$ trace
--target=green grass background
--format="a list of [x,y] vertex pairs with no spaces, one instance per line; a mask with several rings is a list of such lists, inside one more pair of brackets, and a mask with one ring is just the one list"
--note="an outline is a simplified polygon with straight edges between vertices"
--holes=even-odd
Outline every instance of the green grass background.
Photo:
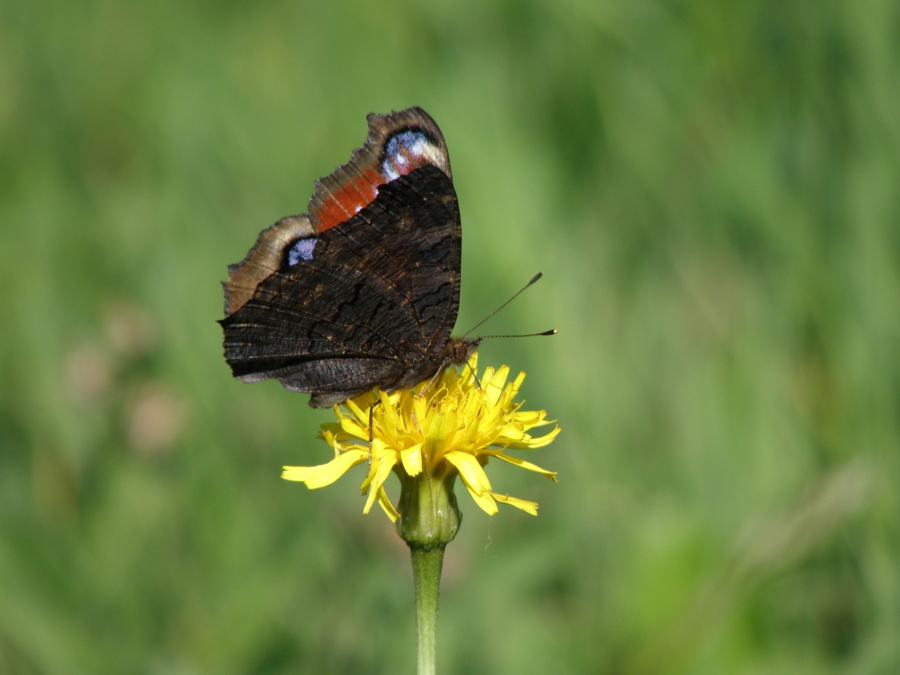
[[546,410],[564,427],[557,443],[528,457],[559,474],[559,485],[511,467],[489,466],[496,491],[541,502],[537,519],[507,508],[491,519],[460,493],[465,522],[446,559],[438,644],[441,673],[886,674],[900,672],[900,7],[889,1],[658,1],[342,2],[5,1],[0,8],[0,672],[14,674],[411,673],[415,665],[412,585],[407,552],[380,512],[364,518],[358,489],[366,467],[316,493],[279,479],[281,464],[321,464],[330,451],[313,436],[329,415],[271,382],[247,387],[233,380],[221,354],[221,281],[266,225],[304,209],[314,181],[345,161],[365,137],[365,114],[421,105],[439,122],[450,148],[464,227],[461,332],[489,313],[539,270],[547,277],[489,324],[487,332],[561,331],[556,338],[488,341],[481,362],[526,370],[526,406]]

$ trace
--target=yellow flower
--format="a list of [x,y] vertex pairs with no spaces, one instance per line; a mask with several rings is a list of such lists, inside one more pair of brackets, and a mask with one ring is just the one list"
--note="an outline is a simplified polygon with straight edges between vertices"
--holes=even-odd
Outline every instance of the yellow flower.
[[512,382],[508,382],[509,367],[487,368],[481,377],[479,386],[474,376],[478,356],[474,354],[467,367],[457,370],[447,369],[430,387],[426,382],[411,390],[399,391],[389,395],[383,392],[365,394],[334,408],[338,422],[323,425],[321,435],[335,451],[334,459],[325,464],[312,467],[284,467],[283,479],[303,482],[312,490],[334,482],[355,465],[369,462],[369,471],[362,485],[362,492],[368,496],[363,513],[368,513],[376,500],[393,522],[401,515],[388,498],[383,485],[391,472],[397,473],[404,487],[423,477],[449,485],[453,509],[452,482],[458,475],[479,507],[491,516],[498,511],[497,502],[511,505],[536,516],[538,504],[494,492],[484,467],[492,457],[540,474],[554,481],[556,474],[507,454],[509,449],[526,450],[543,447],[552,442],[561,430],[556,426],[544,436],[532,437],[529,430],[551,424],[544,411],[525,412],[514,400],[525,377],[523,372]]

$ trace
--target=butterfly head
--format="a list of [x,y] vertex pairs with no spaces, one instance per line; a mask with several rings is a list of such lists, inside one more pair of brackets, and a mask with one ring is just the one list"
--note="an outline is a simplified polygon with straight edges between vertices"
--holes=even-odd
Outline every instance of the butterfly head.
[[469,339],[463,338],[454,338],[449,340],[445,346],[444,351],[445,360],[448,364],[459,365],[466,363],[482,342],[482,338]]

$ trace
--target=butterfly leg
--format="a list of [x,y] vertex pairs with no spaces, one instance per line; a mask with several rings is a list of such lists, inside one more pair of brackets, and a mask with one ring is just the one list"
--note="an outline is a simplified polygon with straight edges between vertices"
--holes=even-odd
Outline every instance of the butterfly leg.
[[370,405],[368,412],[369,420],[368,428],[369,432],[369,439],[370,447],[373,440],[373,412],[376,406],[380,405],[381,401],[380,399]]
[[478,377],[476,371],[472,367],[468,361],[467,361],[465,365],[470,370],[477,385],[479,390],[483,390],[483,386]]
[[443,373],[446,368],[449,364],[449,361],[445,361],[441,366],[435,373],[431,378],[423,389],[417,394],[416,393],[416,398],[420,398],[424,396],[427,391],[432,387],[436,381]]

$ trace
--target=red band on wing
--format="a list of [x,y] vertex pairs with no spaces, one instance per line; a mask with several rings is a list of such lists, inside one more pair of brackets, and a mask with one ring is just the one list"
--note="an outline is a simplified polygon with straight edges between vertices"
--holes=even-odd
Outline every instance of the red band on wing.
[[380,173],[372,169],[362,172],[351,182],[343,182],[338,185],[321,183],[319,187],[328,190],[327,197],[317,204],[311,204],[310,216],[316,226],[317,232],[324,232],[348,220],[361,210],[373,202],[377,195],[377,187],[385,182]]
[[349,162],[316,183],[316,188],[308,206],[309,217],[317,232],[323,232],[346,222],[375,200],[380,186],[427,164],[435,164],[450,178],[450,168],[445,145],[439,129],[432,119],[418,107],[382,116],[369,115],[369,133],[365,145],[354,152]]

